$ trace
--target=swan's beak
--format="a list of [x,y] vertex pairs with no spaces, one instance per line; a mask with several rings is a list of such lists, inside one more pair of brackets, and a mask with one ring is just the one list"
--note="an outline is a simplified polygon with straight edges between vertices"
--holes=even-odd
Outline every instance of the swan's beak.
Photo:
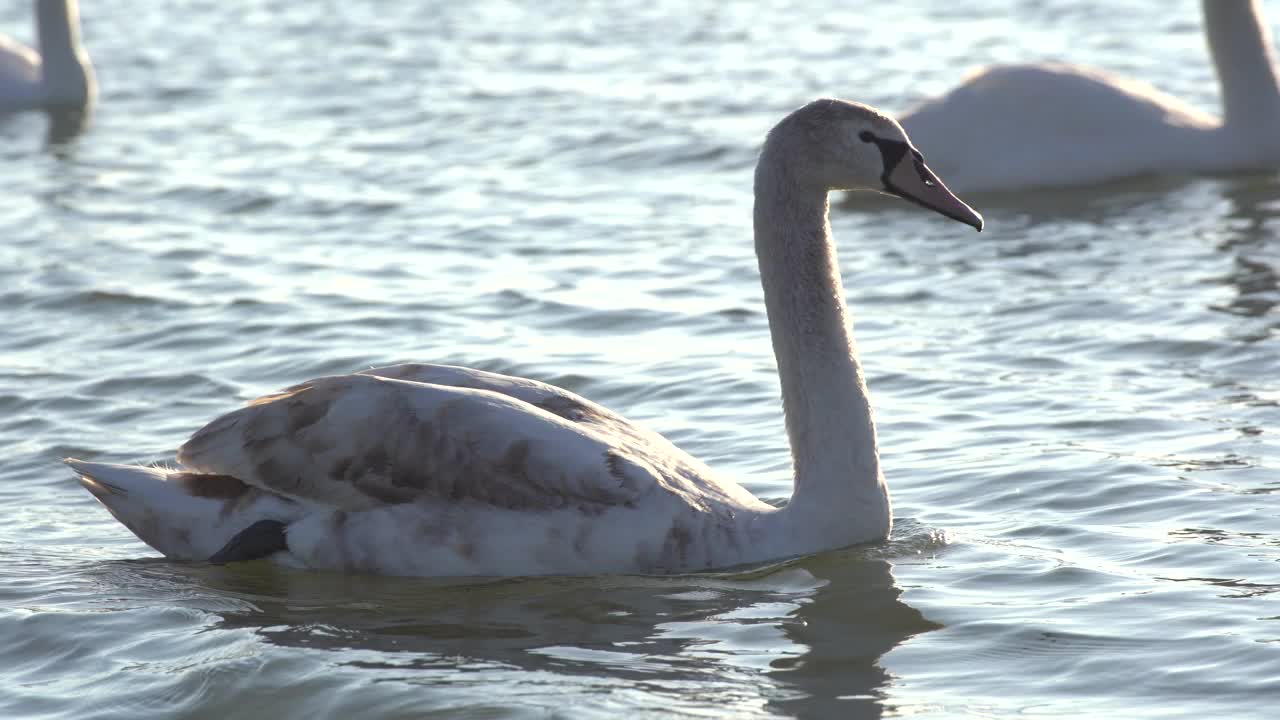
[[883,176],[886,191],[939,213],[947,217],[967,224],[979,231],[983,230],[984,222],[982,215],[954,195],[936,175],[919,159],[911,153],[904,153],[898,163]]

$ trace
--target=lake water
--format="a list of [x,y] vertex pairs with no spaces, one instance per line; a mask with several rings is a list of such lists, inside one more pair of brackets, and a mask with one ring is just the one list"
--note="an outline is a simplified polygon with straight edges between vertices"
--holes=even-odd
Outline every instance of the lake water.
[[[771,501],[790,494],[789,461],[750,234],[751,172],[762,134],[787,111],[818,95],[839,95],[898,111],[957,82],[966,68],[994,61],[1065,58],[1141,77],[1208,110],[1217,102],[1195,4],[1103,1],[717,4],[529,2],[447,3],[85,0],[83,31],[103,88],[95,124],[65,151],[44,148],[42,117],[20,116],[0,124],[0,448],[0,717],[622,717],[1273,717],[1280,697],[1280,242],[1280,181],[1274,175],[1122,184],[1067,193],[968,198],[989,220],[982,235],[902,204],[833,214],[857,334],[874,396],[897,521],[893,540],[743,574],[451,582],[284,571],[262,563],[223,567],[167,563],[116,523],[58,462],[67,455],[118,462],[163,460],[203,422],[259,394],[313,376],[414,359],[465,364],[557,382],[652,426]],[[30,9],[18,1],[0,8],[0,29],[30,39]]]

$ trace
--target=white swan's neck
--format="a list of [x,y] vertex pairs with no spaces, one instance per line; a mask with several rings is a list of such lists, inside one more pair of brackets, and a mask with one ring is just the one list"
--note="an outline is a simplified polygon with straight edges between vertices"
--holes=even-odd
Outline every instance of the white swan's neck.
[[1280,86],[1277,81],[1271,35],[1256,0],[1201,0],[1207,40],[1221,87],[1224,125],[1237,129],[1255,129],[1274,135],[1280,119]]
[[889,532],[890,508],[887,490],[880,472],[876,434],[869,398],[849,326],[842,282],[827,217],[827,189],[802,185],[789,171],[785,150],[766,147],[757,166],[754,221],[755,239],[769,323],[780,378],[786,422],[794,462],[795,492],[786,510],[793,533],[801,535],[800,542],[829,547],[883,538]]
[[77,0],[36,0],[37,29],[41,56],[42,79],[46,104],[52,106],[84,106],[92,100],[93,82],[87,55],[80,44],[80,26]]

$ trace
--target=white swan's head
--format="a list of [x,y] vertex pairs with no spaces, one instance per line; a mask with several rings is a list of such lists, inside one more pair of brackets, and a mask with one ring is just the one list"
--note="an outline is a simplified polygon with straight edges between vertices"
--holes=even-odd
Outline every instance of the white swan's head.
[[798,184],[824,190],[869,190],[897,196],[981,230],[983,226],[982,216],[954,195],[927,166],[922,155],[912,144],[905,131],[896,120],[867,105],[838,99],[818,99],[800,108],[784,118],[770,133],[761,156],[772,156]]

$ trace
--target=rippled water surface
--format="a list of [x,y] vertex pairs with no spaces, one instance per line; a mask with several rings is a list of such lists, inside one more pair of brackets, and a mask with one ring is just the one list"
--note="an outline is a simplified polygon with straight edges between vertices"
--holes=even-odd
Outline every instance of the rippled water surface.
[[[1046,57],[1088,62],[1140,77],[1209,110],[1217,97],[1194,3],[1101,2],[721,3],[442,3],[84,0],[85,36],[103,87],[95,125],[63,151],[43,147],[43,118],[22,116],[0,123],[0,448],[0,717],[232,717],[563,716],[1052,717],[1273,717],[1280,692],[1280,289],[1280,182],[1272,176],[1129,183],[1068,193],[970,198],[989,218],[983,235],[901,205],[835,209],[832,222],[876,406],[898,523],[893,541],[737,575],[450,582],[290,572],[259,563],[227,567],[169,564],[113,520],[57,462],[67,455],[121,462],[166,460],[191,430],[250,397],[308,377],[410,359],[461,363],[555,381],[651,425],[771,500],[789,495],[789,462],[750,235],[750,175],[762,134],[785,112],[815,95],[837,94],[900,111],[982,63]],[[0,29],[31,38],[26,2],[0,7]]]

